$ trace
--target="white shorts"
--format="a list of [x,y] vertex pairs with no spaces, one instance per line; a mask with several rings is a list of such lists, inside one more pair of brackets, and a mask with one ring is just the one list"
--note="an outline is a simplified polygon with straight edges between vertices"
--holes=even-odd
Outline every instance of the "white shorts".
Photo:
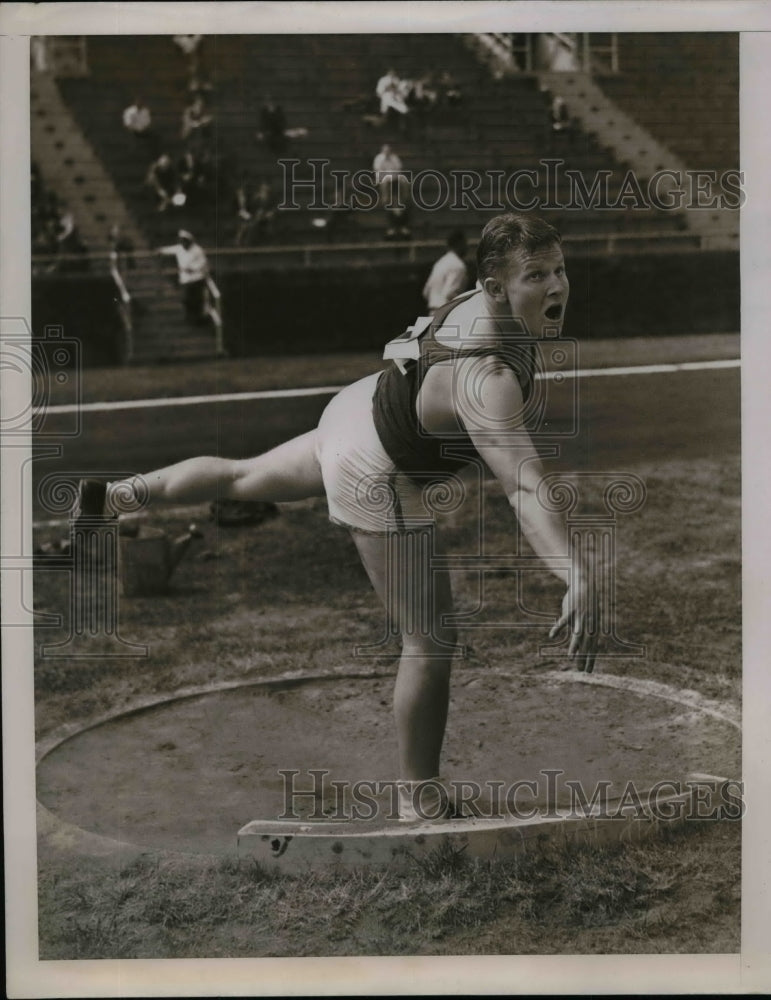
[[459,475],[426,475],[424,483],[416,483],[397,468],[382,446],[372,417],[372,399],[380,372],[349,385],[333,398],[322,414],[317,431],[317,456],[321,467],[331,521],[354,530],[371,534],[385,534],[433,524],[438,513],[454,510],[463,500],[463,485]]

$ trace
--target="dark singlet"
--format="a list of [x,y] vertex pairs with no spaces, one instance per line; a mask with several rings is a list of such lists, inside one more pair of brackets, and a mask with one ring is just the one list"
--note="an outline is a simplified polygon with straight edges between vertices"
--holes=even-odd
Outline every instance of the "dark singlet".
[[437,363],[458,358],[488,356],[497,358],[513,371],[527,400],[532,390],[535,361],[535,344],[518,322],[513,321],[518,335],[507,339],[506,344],[458,350],[436,341],[436,333],[445,323],[452,310],[478,292],[473,291],[455,299],[437,311],[431,323],[419,337],[419,356],[406,361],[404,373],[394,364],[382,373],[377,383],[373,399],[373,414],[375,427],[383,447],[396,466],[412,479],[424,479],[429,472],[433,478],[442,473],[450,474],[468,465],[472,458],[473,445],[469,436],[461,427],[450,435],[429,434],[420,424],[417,412],[417,396],[429,369]]

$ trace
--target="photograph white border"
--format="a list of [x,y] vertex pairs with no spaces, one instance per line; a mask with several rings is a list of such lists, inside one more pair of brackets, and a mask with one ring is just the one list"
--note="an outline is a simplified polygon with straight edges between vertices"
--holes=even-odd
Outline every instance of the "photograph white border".
[[[771,756],[771,703],[768,665],[771,646],[771,533],[765,528],[771,505],[771,464],[768,460],[769,404],[769,286],[771,282],[771,218],[768,185],[771,144],[767,123],[771,54],[771,6],[764,0],[745,2],[531,2],[434,3],[6,3],[0,10],[0,317],[30,317],[29,152],[29,34],[67,34],[280,33],[536,31],[741,31],[741,159],[747,201],[742,213],[742,417],[744,581],[744,776],[748,808],[743,830],[742,955],[648,956],[524,956],[175,960],[38,961],[34,779],[34,711],[31,628],[16,627],[29,620],[19,588],[30,574],[4,571],[14,558],[32,558],[31,524],[19,505],[21,469],[29,477],[28,449],[2,444],[2,505],[3,717],[7,990],[10,997],[43,997],[436,994],[738,993],[771,991],[768,929],[771,925],[771,814],[769,804]],[[2,415],[20,413],[25,379],[2,372]]]

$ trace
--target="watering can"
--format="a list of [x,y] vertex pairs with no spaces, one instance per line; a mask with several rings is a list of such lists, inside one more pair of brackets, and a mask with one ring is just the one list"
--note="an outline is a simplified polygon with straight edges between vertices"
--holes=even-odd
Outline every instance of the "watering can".
[[139,528],[127,527],[121,532],[119,569],[123,595],[128,596],[143,596],[167,592],[170,578],[193,539],[203,538],[202,532],[192,523],[185,533],[171,540],[163,530],[143,526]]

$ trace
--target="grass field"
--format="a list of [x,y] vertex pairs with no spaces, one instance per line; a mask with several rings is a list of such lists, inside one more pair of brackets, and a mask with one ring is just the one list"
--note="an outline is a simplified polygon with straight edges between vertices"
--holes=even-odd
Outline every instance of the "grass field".
[[[598,850],[544,851],[513,862],[481,863],[445,853],[404,874],[362,871],[284,877],[243,861],[147,852],[122,862],[63,853],[41,841],[39,857],[40,958],[166,957],[734,952],[739,950],[740,825],[696,824],[645,845]],[[122,637],[151,646],[147,661],[38,658],[35,670],[37,735],[41,739],[62,725],[114,712],[143,694],[170,694],[184,686],[270,677],[289,671],[345,671],[352,667],[352,647],[382,634],[382,616],[348,536],[327,522],[323,501],[283,507],[280,517],[254,528],[218,529],[208,523],[205,540],[177,570],[169,597],[128,599],[121,604]],[[625,469],[646,481],[647,499],[641,511],[618,522],[618,627],[622,635],[647,646],[644,659],[600,659],[597,670],[661,681],[739,706],[741,673],[739,449],[720,445],[642,457],[635,445],[634,412],[604,415],[605,421],[631,420]],[[542,670],[532,633],[490,629],[469,637],[469,658],[456,668],[487,666],[526,672]],[[493,483],[484,486],[491,551],[508,551],[515,522]],[[52,571],[35,574],[35,609],[67,615],[67,574]],[[206,515],[204,508],[159,510],[150,519],[174,533]],[[561,588],[544,573],[531,581],[529,599],[542,609],[557,609]],[[484,611],[493,620],[516,600],[513,577],[498,578]],[[464,551],[475,531],[470,515],[454,516],[447,528],[451,550]],[[453,582],[461,606],[474,599],[472,581],[460,572]],[[61,527],[39,528],[36,543],[61,538]],[[64,631],[40,629],[36,640],[54,643]],[[194,391],[187,372],[177,394]],[[696,404],[683,392],[684,416]],[[332,373],[314,368],[322,385]],[[684,360],[670,344],[668,360]]]

